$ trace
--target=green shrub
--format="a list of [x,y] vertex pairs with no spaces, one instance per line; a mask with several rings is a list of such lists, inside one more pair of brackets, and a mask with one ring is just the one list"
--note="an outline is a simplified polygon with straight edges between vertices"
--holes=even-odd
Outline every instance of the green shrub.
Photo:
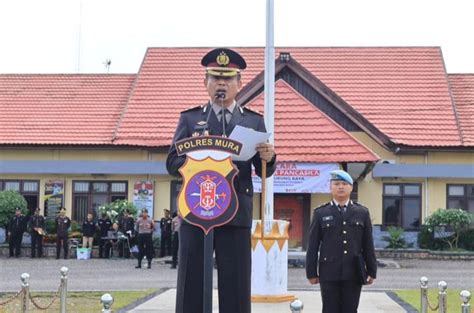
[[420,231],[418,235],[418,241],[419,247],[422,249],[435,250],[447,250],[449,247],[448,243],[438,238],[434,238],[434,234],[433,227],[431,227],[427,225],[422,225]]
[[128,202],[127,200],[116,200],[114,202],[100,206],[98,209],[100,215],[104,214],[105,212],[110,219],[111,220],[113,224],[114,223],[118,222],[118,219],[123,215],[123,211],[127,208],[131,216],[136,216],[138,211],[138,210],[132,202]]
[[[460,233],[468,227],[472,221],[472,215],[468,212],[464,210],[460,209],[439,209],[425,219],[426,225],[433,227],[435,233],[438,233],[441,239],[447,242],[451,250],[452,249],[457,249],[459,240]],[[445,229],[452,231],[453,235],[445,236]]]
[[6,227],[11,219],[15,214],[15,208],[17,207],[21,209],[23,214],[27,214],[27,203],[24,197],[20,194],[15,191],[10,190],[0,191],[0,227]]
[[459,246],[464,249],[471,251],[474,251],[474,228],[470,228],[472,229],[468,229],[461,232],[459,239]]
[[388,242],[388,244],[386,248],[391,249],[402,249],[413,246],[412,244],[408,245],[404,237],[404,232],[403,228],[392,226],[391,226],[387,228],[389,235],[390,236],[383,236],[382,239],[387,242]]

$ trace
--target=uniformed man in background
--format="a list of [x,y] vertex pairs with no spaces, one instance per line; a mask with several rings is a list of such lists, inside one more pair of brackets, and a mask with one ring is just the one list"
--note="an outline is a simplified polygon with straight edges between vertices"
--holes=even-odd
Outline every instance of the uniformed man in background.
[[9,248],[9,256],[11,257],[15,256],[16,257],[20,257],[21,253],[21,247],[23,235],[26,229],[27,225],[27,216],[23,215],[21,209],[17,207],[15,210],[15,214],[10,221],[8,226]]
[[167,208],[164,211],[164,216],[160,221],[161,235],[160,256],[160,257],[164,257],[172,254],[172,230],[171,228],[172,220],[170,216],[170,212]]
[[332,201],[315,209],[311,223],[306,260],[306,273],[310,284],[320,284],[323,307],[323,313],[356,313],[358,307],[362,284],[372,284],[376,276],[376,261],[373,242],[371,218],[367,208],[349,199],[353,188],[353,178],[346,172],[341,170],[331,171],[331,187]]
[[60,259],[60,251],[62,245],[64,252],[64,259],[68,259],[68,232],[70,225],[71,227],[71,222],[70,218],[66,216],[66,208],[62,207],[60,210],[59,216],[56,219],[56,232],[57,236],[56,241],[56,259]]
[[34,215],[30,217],[29,224],[31,239],[31,257],[35,259],[37,253],[38,258],[41,258],[43,253],[43,246],[44,224],[45,221],[44,218],[40,213],[40,208],[36,208]]
[[155,228],[154,222],[148,215],[148,210],[143,208],[141,216],[138,219],[136,223],[136,227],[138,247],[139,251],[138,260],[138,265],[134,268],[141,268],[144,256],[146,256],[148,264],[146,268],[150,269],[154,252],[152,236]]
[[130,216],[130,212],[127,208],[123,212],[123,216],[119,220],[119,231],[128,239],[124,240],[120,240],[118,244],[119,253],[119,257],[130,258],[130,248],[132,245],[132,241],[134,234],[135,223],[134,218]]
[[[219,312],[230,313],[247,313],[251,311],[251,230],[253,211],[253,188],[251,175],[253,165],[258,176],[262,176],[262,160],[266,161],[266,169],[267,177],[273,176],[276,166],[276,155],[272,144],[263,142],[257,145],[255,154],[250,160],[234,162],[239,171],[234,181],[234,186],[238,199],[239,206],[235,217],[227,224],[214,229],[214,244],[218,273]],[[201,59],[201,65],[205,67],[204,85],[209,96],[208,103],[182,112],[167,159],[167,170],[171,175],[178,176],[179,170],[186,160],[186,156],[178,156],[174,143],[181,139],[204,135],[229,136],[237,125],[261,132],[266,132],[264,120],[261,114],[240,106],[235,99],[242,86],[241,73],[246,67],[246,62],[240,54],[230,49],[218,48],[210,51]],[[200,228],[192,225],[183,220],[179,232],[180,239],[176,313],[202,313],[203,303],[202,291],[203,283],[203,256],[204,234]]]
[[112,229],[112,222],[106,213],[102,213],[101,217],[98,221],[99,233],[99,258],[103,258],[105,257],[104,253],[105,251],[105,244],[107,241],[107,239],[103,239],[103,238],[108,236],[108,231]]

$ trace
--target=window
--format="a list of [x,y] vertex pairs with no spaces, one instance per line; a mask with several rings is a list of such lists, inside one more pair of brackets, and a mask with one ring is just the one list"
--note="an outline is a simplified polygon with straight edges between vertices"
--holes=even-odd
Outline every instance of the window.
[[21,180],[16,181],[0,181],[0,191],[5,190],[13,190],[19,193],[24,197],[27,202],[27,206],[28,214],[31,215],[34,213],[34,209],[39,206],[39,181]]
[[84,220],[88,213],[92,213],[96,218],[98,215],[98,210],[99,206],[118,200],[128,199],[128,182],[122,182],[113,181],[115,182],[79,181],[73,181],[73,198],[72,219],[79,222]]
[[421,216],[421,184],[384,184],[383,188],[383,226],[398,226],[407,229],[417,228],[420,226]]
[[450,209],[455,208],[459,208],[467,211],[474,214],[474,184],[466,185],[451,185],[447,184],[447,208]]

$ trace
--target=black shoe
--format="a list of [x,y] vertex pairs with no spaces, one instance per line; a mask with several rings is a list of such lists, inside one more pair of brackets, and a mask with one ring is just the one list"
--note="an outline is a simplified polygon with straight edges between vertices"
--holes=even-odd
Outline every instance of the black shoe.
[[148,263],[147,268],[150,269],[151,269],[151,263]]
[[141,265],[138,265],[134,267],[137,269],[141,268]]

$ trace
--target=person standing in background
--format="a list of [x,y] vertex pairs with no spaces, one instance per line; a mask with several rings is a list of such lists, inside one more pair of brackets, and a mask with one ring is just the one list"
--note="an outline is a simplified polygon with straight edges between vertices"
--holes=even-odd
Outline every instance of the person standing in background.
[[153,256],[154,252],[152,236],[154,229],[154,223],[152,219],[148,217],[148,210],[143,208],[141,216],[137,221],[136,226],[136,231],[138,234],[138,249],[139,247],[138,263],[135,268],[141,268],[142,261],[144,256],[146,256],[148,264],[147,268],[150,269]]
[[70,218],[66,216],[66,208],[62,207],[60,210],[59,216],[56,219],[56,236],[57,234],[56,242],[56,259],[60,259],[60,251],[62,245],[64,252],[64,259],[68,259],[68,231],[71,224]]
[[[92,251],[95,232],[96,232],[97,226],[93,219],[93,214],[88,212],[86,220],[83,222],[82,229],[83,235],[82,248],[88,248]],[[91,256],[92,258],[92,254],[91,252]]]
[[101,217],[98,222],[99,232],[100,232],[99,247],[99,258],[104,258],[104,247],[107,240],[102,238],[109,236],[108,235],[108,231],[111,230],[112,224],[111,220],[109,218],[106,213],[102,213]]
[[171,226],[172,220],[170,216],[170,212],[167,208],[164,211],[164,216],[160,221],[161,235],[160,256],[161,258],[172,254],[172,239],[171,237],[172,233]]
[[125,209],[123,212],[123,216],[119,219],[119,231],[127,237],[127,244],[125,244],[124,240],[120,240],[118,244],[119,254],[120,257],[130,258],[130,248],[132,245],[132,239],[134,235],[134,225],[135,223],[133,218],[130,214],[129,210]]
[[43,254],[43,246],[44,224],[44,217],[40,213],[40,208],[36,208],[34,215],[30,218],[29,222],[29,226],[31,238],[31,257],[34,258],[36,257],[36,252],[38,252],[37,257],[41,258]]
[[23,235],[26,229],[27,223],[27,217],[23,215],[21,209],[17,207],[15,210],[15,214],[10,221],[8,226],[9,248],[9,256],[11,257],[15,256],[16,257],[20,257],[21,253],[21,247]]
[[173,216],[171,225],[173,241],[172,242],[172,263],[171,267],[172,269],[176,269],[177,268],[178,258],[179,238],[179,230],[181,222],[181,221],[177,213],[178,212],[174,212],[172,216]]

